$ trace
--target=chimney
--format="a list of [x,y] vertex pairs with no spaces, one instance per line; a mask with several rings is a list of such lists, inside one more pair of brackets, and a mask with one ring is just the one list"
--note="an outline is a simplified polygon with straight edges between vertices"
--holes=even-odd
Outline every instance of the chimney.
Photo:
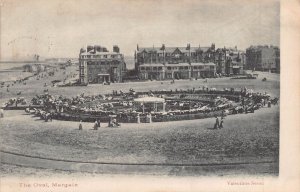
[[113,52],[118,53],[120,52],[120,50],[118,46],[116,45],[114,45],[113,48]]
[[216,44],[212,43],[211,48],[213,50],[215,50],[215,45]]
[[186,49],[186,50],[190,50],[190,44],[188,42]]

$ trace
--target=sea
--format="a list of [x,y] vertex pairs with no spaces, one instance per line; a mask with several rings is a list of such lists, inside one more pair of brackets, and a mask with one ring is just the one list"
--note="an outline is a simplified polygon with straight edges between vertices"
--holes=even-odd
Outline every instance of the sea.
[[3,71],[15,69],[20,69],[21,71],[22,66],[28,63],[24,62],[0,62],[0,71]]
[[[18,69],[22,70],[22,66],[29,63],[32,63],[27,61],[21,62],[22,61],[14,62],[10,62],[0,61],[0,71],[14,70],[18,70]],[[134,63],[134,57],[130,56],[125,56],[124,59],[128,70],[129,69],[134,69],[135,64]]]

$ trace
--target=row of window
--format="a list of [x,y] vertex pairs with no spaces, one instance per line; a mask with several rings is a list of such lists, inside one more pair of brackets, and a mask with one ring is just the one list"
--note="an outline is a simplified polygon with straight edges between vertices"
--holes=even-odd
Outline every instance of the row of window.
[[99,59],[103,58],[105,59],[108,58],[119,58],[120,60],[121,56],[122,55],[111,55],[107,54],[105,55],[82,55],[81,57],[82,59],[87,58],[101,58]]
[[112,61],[104,62],[106,61],[99,62],[95,62],[89,61],[88,60],[87,65],[99,65],[114,64],[118,64],[121,62],[116,61]]
[[[191,69],[191,67],[187,66],[181,66],[179,67],[167,67],[167,70],[187,70]],[[192,68],[195,69],[203,69],[208,67],[200,66],[193,66]],[[151,70],[151,67],[140,67],[140,70]],[[162,70],[162,67],[152,67],[152,70]],[[209,69],[213,70],[216,67],[212,66],[209,66]]]
[[[149,70],[152,68],[150,67],[140,67],[141,70]],[[153,70],[162,70],[162,67],[152,67]]]
[[[190,55],[187,53],[180,54],[178,53],[166,53],[165,56],[168,57],[172,56],[173,58],[173,56],[176,57],[183,57],[183,56],[187,57]],[[162,57],[163,57],[163,53],[159,53],[155,54],[154,52],[154,54],[148,53],[144,53],[137,55],[141,57],[151,56],[151,55],[155,57],[155,56]],[[212,55],[210,54],[199,54],[191,52],[191,56],[206,56],[210,57]]]

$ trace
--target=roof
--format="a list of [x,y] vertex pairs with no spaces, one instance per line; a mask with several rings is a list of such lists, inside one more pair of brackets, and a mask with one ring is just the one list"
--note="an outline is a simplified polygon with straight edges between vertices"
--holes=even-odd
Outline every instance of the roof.
[[146,103],[150,103],[161,102],[159,103],[165,102],[165,99],[164,98],[154,97],[140,97],[142,98],[138,98],[134,99],[135,102]]
[[[140,47],[137,53],[140,53],[144,51],[148,53],[150,52],[163,53],[163,51],[161,47]],[[165,52],[168,53],[172,53],[177,49],[183,53],[186,53],[190,51],[187,49],[187,47],[165,47]],[[190,47],[190,50],[192,52],[200,51],[200,50],[204,52],[206,52],[211,48],[209,47]]]

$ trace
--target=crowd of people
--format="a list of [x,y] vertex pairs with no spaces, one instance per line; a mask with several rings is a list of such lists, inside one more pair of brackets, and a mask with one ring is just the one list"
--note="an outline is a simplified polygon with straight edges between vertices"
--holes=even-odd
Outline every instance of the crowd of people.
[[[271,104],[277,104],[279,99],[275,98],[271,99],[267,93],[256,93],[251,89],[244,87],[239,90],[232,88],[225,88],[221,91],[214,88],[203,87],[199,89],[194,88],[185,90],[169,90],[141,92],[137,92],[131,89],[126,93],[121,91],[113,90],[112,94],[101,95],[93,95],[87,96],[83,93],[74,97],[70,98],[62,96],[55,96],[51,95],[47,92],[43,94],[33,97],[28,107],[25,111],[39,116],[46,121],[50,121],[54,119],[81,121],[97,121],[100,126],[100,122],[108,122],[110,126],[118,126],[118,122],[149,122],[149,115],[151,115],[151,122],[178,120],[196,118],[204,118],[222,114],[252,113],[256,110],[267,105],[271,108]],[[139,97],[152,96],[165,98],[166,102],[165,111],[153,111],[150,107],[150,111],[141,111],[141,107],[134,104],[133,99]],[[20,99],[12,99],[7,103],[10,105],[20,102]],[[111,120],[110,116],[115,116],[116,121]],[[223,116],[220,120],[224,120]]]

